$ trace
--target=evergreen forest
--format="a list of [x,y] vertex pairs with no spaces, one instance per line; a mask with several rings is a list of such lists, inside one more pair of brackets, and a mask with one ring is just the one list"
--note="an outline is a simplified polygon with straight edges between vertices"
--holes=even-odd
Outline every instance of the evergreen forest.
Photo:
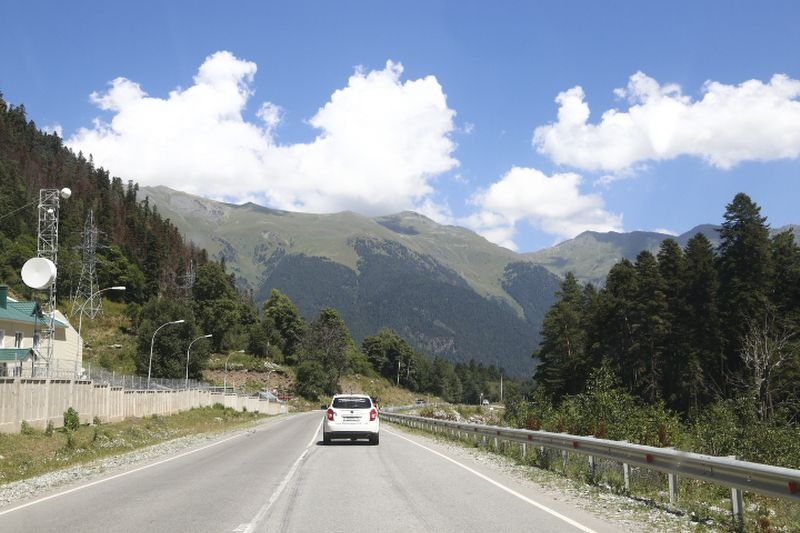
[[[749,196],[739,192],[726,207],[716,249],[702,232],[695,235],[683,249],[672,239],[665,240],[656,254],[643,250],[633,262],[623,259],[614,265],[602,287],[580,284],[572,274],[567,274],[541,328],[542,341],[533,354],[537,359],[535,401],[517,405],[508,416],[518,425],[570,431],[661,445],[678,445],[683,437],[677,428],[689,423],[697,440],[690,448],[717,454],[731,454],[796,467],[800,462],[799,433],[800,403],[800,249],[791,230],[771,235],[766,216]],[[632,426],[638,426],[639,435],[631,434]]]

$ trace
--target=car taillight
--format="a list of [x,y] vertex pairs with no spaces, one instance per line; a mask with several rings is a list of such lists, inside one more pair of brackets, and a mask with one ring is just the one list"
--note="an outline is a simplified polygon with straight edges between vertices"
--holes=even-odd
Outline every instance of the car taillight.
[[377,410],[373,408],[370,412],[370,421],[373,421],[377,419]]
[[329,408],[326,413],[327,414],[327,418],[329,421],[333,421],[334,419],[334,410],[331,408]]

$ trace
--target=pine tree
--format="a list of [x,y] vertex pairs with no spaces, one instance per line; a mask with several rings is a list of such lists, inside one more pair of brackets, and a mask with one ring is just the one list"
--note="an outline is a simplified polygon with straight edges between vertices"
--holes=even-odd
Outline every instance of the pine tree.
[[666,329],[663,346],[664,368],[661,389],[668,406],[684,412],[688,409],[689,389],[682,375],[688,363],[690,348],[687,340],[688,324],[686,318],[687,313],[686,294],[686,257],[675,239],[666,239],[661,245],[657,256],[659,271],[664,282],[663,289],[667,305],[665,315]]
[[724,374],[721,328],[718,301],[719,284],[717,272],[714,265],[715,261],[713,246],[705,235],[698,233],[688,241],[685,252],[686,262],[686,291],[685,296],[686,306],[687,342],[688,352],[681,380],[688,392],[690,410],[710,400],[723,390]]
[[569,271],[562,282],[561,289],[556,295],[557,300],[544,317],[541,332],[542,339],[539,351],[534,355],[540,359],[540,363],[536,370],[535,380],[550,395],[559,398],[566,394],[573,394],[581,391],[585,382],[587,367],[586,337],[584,328],[582,307],[583,295],[581,288],[574,275]]
[[770,298],[778,314],[784,316],[787,321],[796,327],[800,327],[800,247],[796,242],[794,234],[790,229],[775,235],[772,239],[771,244],[773,263],[773,278]]
[[641,251],[637,257],[635,265],[637,281],[632,317],[633,341],[630,354],[634,372],[640,373],[634,375],[634,391],[651,403],[661,398],[664,367],[664,354],[668,325],[667,302],[665,294],[665,284],[658,267],[657,259],[648,251]]
[[600,357],[600,359],[607,357],[613,369],[622,378],[624,386],[633,391],[635,381],[634,376],[641,374],[641,368],[635,366],[637,362],[632,357],[632,349],[634,329],[633,319],[636,294],[638,290],[636,272],[632,263],[625,258],[611,268],[607,277],[606,285],[598,294],[592,320],[597,337],[589,340],[595,351],[594,358]]
[[718,270],[720,278],[720,299],[724,338],[725,372],[734,377],[740,377],[742,366],[740,351],[743,339],[747,332],[749,321],[762,317],[768,305],[773,277],[773,267],[771,257],[771,242],[769,238],[769,227],[766,222],[767,218],[761,216],[759,206],[743,193],[738,193],[727,207],[720,232],[721,242],[719,247]]

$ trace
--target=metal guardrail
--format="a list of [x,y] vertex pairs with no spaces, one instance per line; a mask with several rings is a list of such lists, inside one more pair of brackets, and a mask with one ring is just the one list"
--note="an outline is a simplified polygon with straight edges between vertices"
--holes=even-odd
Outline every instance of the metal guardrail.
[[527,447],[532,446],[557,449],[569,453],[578,453],[588,456],[590,464],[593,468],[595,458],[602,458],[622,463],[627,490],[630,466],[636,466],[669,474],[670,502],[675,504],[678,489],[677,476],[714,483],[731,488],[732,508],[734,519],[741,523],[743,516],[743,505],[742,490],[800,502],[800,470],[767,465],[739,460],[731,457],[719,457],[681,451],[670,448],[661,448],[575,435],[508,428],[442,420],[382,411],[382,419],[432,431],[449,430],[453,435],[491,438],[500,441],[516,442],[522,445],[523,455],[527,453]]

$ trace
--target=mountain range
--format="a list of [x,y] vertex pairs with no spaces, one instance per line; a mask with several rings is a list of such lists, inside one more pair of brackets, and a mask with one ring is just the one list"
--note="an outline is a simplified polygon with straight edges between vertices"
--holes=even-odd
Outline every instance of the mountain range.
[[208,251],[210,256],[224,261],[228,272],[235,273],[239,287],[251,291],[258,306],[264,302],[274,287],[290,297],[306,319],[314,319],[322,307],[334,307],[341,313],[357,342],[385,327],[391,327],[420,351],[455,362],[478,361],[499,366],[511,375],[530,376],[535,364],[531,356],[538,343],[542,318],[554,301],[563,275],[570,270],[579,280],[602,285],[610,268],[623,257],[633,259],[644,249],[656,252],[664,239],[674,237],[682,247],[699,231],[715,243],[719,240],[715,225],[701,225],[677,237],[656,232],[602,233],[587,231],[570,240],[541,251],[519,254],[501,247],[464,228],[440,224],[413,211],[371,218],[351,212],[322,215],[289,212],[266,208],[252,203],[232,205],[161,187],[143,187],[137,192],[183,233],[185,239]]

